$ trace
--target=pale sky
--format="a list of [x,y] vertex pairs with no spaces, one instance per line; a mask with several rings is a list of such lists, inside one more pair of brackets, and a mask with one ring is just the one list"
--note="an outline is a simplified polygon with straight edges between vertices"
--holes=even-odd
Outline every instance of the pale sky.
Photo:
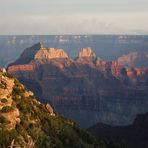
[[148,34],[148,0],[0,0],[0,35],[32,34],[49,34],[47,35],[54,34]]

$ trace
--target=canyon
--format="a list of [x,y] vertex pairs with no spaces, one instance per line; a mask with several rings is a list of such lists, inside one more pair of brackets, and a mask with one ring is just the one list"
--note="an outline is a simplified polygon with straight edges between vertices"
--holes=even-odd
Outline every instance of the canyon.
[[[5,69],[0,69],[0,148],[12,147],[41,148],[41,147],[48,148],[67,148],[86,147],[90,148],[94,147],[98,148],[108,148],[112,145],[107,146],[103,140],[96,140],[91,134],[86,131],[82,129],[73,121],[69,119],[63,117],[58,113],[54,109],[50,104],[43,104],[35,99],[34,93],[29,90],[15,78],[11,75],[7,73]],[[100,145],[103,143],[104,146]]]
[[19,58],[8,66],[7,71],[12,74],[17,78],[30,89],[41,102],[48,102],[52,104],[56,110],[64,116],[72,119],[76,121],[83,127],[88,127],[100,122],[106,123],[112,125],[126,125],[132,123],[137,114],[142,113],[148,112],[148,68],[144,67],[128,67],[116,60],[109,62],[97,56],[94,52],[90,47],[82,48],[76,58],[70,58],[68,54],[62,49],[57,49],[44,47],[44,46],[41,42],[30,47],[23,51]]

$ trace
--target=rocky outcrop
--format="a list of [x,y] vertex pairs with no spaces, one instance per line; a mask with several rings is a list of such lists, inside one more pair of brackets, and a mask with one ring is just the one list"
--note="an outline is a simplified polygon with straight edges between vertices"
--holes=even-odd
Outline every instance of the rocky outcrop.
[[96,58],[96,55],[90,47],[86,47],[88,48],[82,48],[80,52],[79,51],[79,56],[77,57],[82,58],[88,57],[92,58]]
[[38,43],[34,45],[33,46],[26,49],[24,51],[20,56],[15,62],[10,64],[9,66],[12,65],[18,64],[16,65],[21,64],[26,64],[30,62],[34,59],[35,54],[41,49],[44,47],[42,43],[40,43],[42,42]]
[[37,52],[34,58],[36,59],[34,60],[40,60],[49,59],[64,58],[68,58],[68,56],[66,52],[65,52],[61,49],[57,49],[57,50],[53,48],[43,48]]
[[51,116],[55,116],[56,115],[54,110],[53,109],[50,104],[46,104],[46,108],[50,114]]
[[127,126],[113,126],[107,125],[100,123],[97,124],[89,128],[88,131],[89,131],[98,138],[103,138],[109,141],[112,141],[110,142],[116,144],[118,143],[126,145],[127,147],[134,148],[147,148],[148,144],[148,113],[144,114],[142,114],[138,115],[132,124]]
[[[57,56],[60,58],[50,58],[58,55],[54,54],[59,50],[52,49],[52,55],[50,50],[47,48],[45,49],[41,49],[35,54],[33,60],[27,64],[23,65],[15,65],[8,67],[8,72],[13,74],[23,83],[36,94],[41,101],[50,102],[54,105],[55,109],[65,116],[72,118],[79,122],[83,127],[87,127],[96,123],[100,121],[105,123],[114,124],[127,124],[132,122],[135,117],[137,113],[143,113],[147,111],[147,107],[148,89],[148,69],[140,68],[127,68],[122,65],[116,61],[110,62],[105,61],[95,57],[95,55],[91,48],[83,49],[75,60],[71,60],[62,50],[62,56]],[[42,54],[45,53],[41,50],[46,50],[46,54]],[[50,60],[42,60],[46,58]]]
[[79,53],[78,58],[77,56],[76,61],[82,63],[86,62],[87,63],[94,62],[96,59],[96,55],[90,47],[86,47],[88,48],[82,48]]
[[[5,118],[5,122],[6,121],[8,122],[5,128],[7,128],[7,130],[11,130],[15,128],[16,126],[16,124],[20,123],[20,116],[19,118],[20,114],[18,108],[15,107],[13,103],[13,98],[12,96],[14,84],[14,79],[6,77],[5,75],[6,73],[2,70],[0,70],[0,116],[1,118]],[[1,122],[0,124],[1,125]],[[1,127],[0,128],[1,130]]]

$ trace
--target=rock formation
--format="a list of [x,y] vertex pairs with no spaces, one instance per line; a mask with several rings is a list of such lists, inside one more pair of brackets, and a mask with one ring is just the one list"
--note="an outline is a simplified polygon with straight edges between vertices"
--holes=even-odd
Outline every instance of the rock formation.
[[26,64],[30,62],[31,62],[32,59],[34,59],[35,54],[41,49],[43,48],[43,44],[41,43],[42,42],[38,43],[34,45],[33,46],[26,49],[20,56],[20,58],[18,58],[15,62],[10,64],[9,67],[10,65],[21,64]]
[[[101,121],[102,122],[112,124],[126,124],[131,123],[135,117],[137,113],[143,113],[148,111],[147,107],[148,103],[147,99],[148,99],[148,68],[139,68],[125,67],[117,61],[109,62],[96,58],[95,54],[90,48],[86,48],[81,50],[78,56],[75,60],[70,59],[67,55],[63,50],[57,50],[49,48],[40,48],[29,62],[24,64],[17,63],[17,61],[13,65],[8,67],[8,72],[15,75],[19,80],[35,93],[41,101],[46,102],[51,102],[56,109],[58,111],[65,116],[74,119],[80,123],[82,127],[87,127]],[[29,48],[32,50],[34,47]],[[26,50],[23,52],[26,53]],[[18,59],[21,61],[21,58]]]
[[143,67],[148,67],[148,52],[144,52],[140,51],[138,52],[131,52],[118,58],[118,63],[120,63],[122,65],[129,67],[139,67],[143,68],[141,67],[145,68]]
[[19,118],[20,114],[18,108],[15,108],[13,105],[13,100],[12,96],[13,88],[15,84],[14,83],[14,79],[9,78],[4,76],[6,74],[2,71],[0,71],[0,111],[1,109],[0,113],[0,117],[5,117],[5,120],[9,121],[9,122],[6,127],[8,129],[6,130],[11,130],[15,128],[16,126],[16,124],[20,123],[20,116]]
[[42,41],[46,46],[47,47],[53,47],[57,49],[61,48],[65,50],[71,58],[75,58],[78,54],[80,49],[86,47],[90,47],[93,49],[97,56],[103,59],[111,61],[116,59],[124,54],[126,54],[129,52],[135,52],[140,51],[144,52],[148,50],[148,36],[138,35],[139,36],[131,35],[32,35],[6,36],[2,36],[1,34],[0,39],[0,68],[8,66],[9,63],[16,60],[16,58],[20,56],[24,49],[31,46],[31,45],[35,44],[40,41]]
[[35,60],[52,59],[59,58],[68,58],[67,52],[66,54],[62,49],[57,49],[57,50],[53,48],[41,48],[41,50],[40,50],[36,53],[34,59],[35,57]]
[[96,54],[94,53],[90,47],[86,48],[82,48],[79,54],[79,58],[83,58],[87,57],[96,58]]

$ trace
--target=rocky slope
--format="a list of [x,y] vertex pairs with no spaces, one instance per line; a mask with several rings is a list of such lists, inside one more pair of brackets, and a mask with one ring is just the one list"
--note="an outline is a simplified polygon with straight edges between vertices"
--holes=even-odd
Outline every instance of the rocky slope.
[[107,141],[112,141],[112,143],[120,143],[125,144],[130,148],[147,148],[148,146],[148,113],[144,114],[138,115],[132,124],[127,126],[111,126],[99,123],[88,129],[89,131],[97,137],[99,138],[100,137],[109,140]]
[[137,52],[131,52],[118,58],[118,63],[121,63],[119,64],[124,65],[128,67],[141,67],[145,68],[143,67],[148,67],[148,52],[144,52],[141,51]]
[[13,63],[11,63],[11,65],[20,64],[26,64],[30,62],[31,62],[32,58],[33,60],[35,56],[38,51],[42,48],[43,48],[43,46],[41,42],[38,43],[31,47],[26,49],[20,56],[20,58],[19,58]]
[[96,141],[94,137],[87,132],[79,128],[76,123],[68,119],[62,117],[54,111],[54,109],[48,104],[44,105],[37,101],[33,93],[25,88],[25,86],[11,76],[7,74],[4,70],[0,70],[0,148],[12,147],[16,147],[39,148],[76,148],[80,147],[81,148],[105,148],[109,147],[104,141],[100,140]]
[[[147,107],[148,103],[147,98],[148,100],[148,69],[144,68],[127,68],[121,65],[116,61],[112,62],[108,62],[97,58],[95,54],[91,48],[83,48],[80,52],[77,58],[73,61],[62,49],[58,50],[49,48],[45,48],[39,44],[40,46],[39,50],[35,53],[33,58],[28,62],[27,60],[22,64],[16,62],[8,67],[8,72],[15,75],[18,79],[30,89],[35,92],[35,94],[41,100],[39,101],[51,102],[56,109],[58,111],[65,116],[74,119],[80,123],[82,127],[87,127],[96,123],[100,121],[105,123],[114,124],[127,124],[132,122],[135,117],[137,113],[143,113],[148,111]],[[32,47],[31,46],[30,50],[36,50],[36,45]],[[23,52],[23,54],[27,53],[28,49]],[[21,61],[22,56],[17,60]]]

